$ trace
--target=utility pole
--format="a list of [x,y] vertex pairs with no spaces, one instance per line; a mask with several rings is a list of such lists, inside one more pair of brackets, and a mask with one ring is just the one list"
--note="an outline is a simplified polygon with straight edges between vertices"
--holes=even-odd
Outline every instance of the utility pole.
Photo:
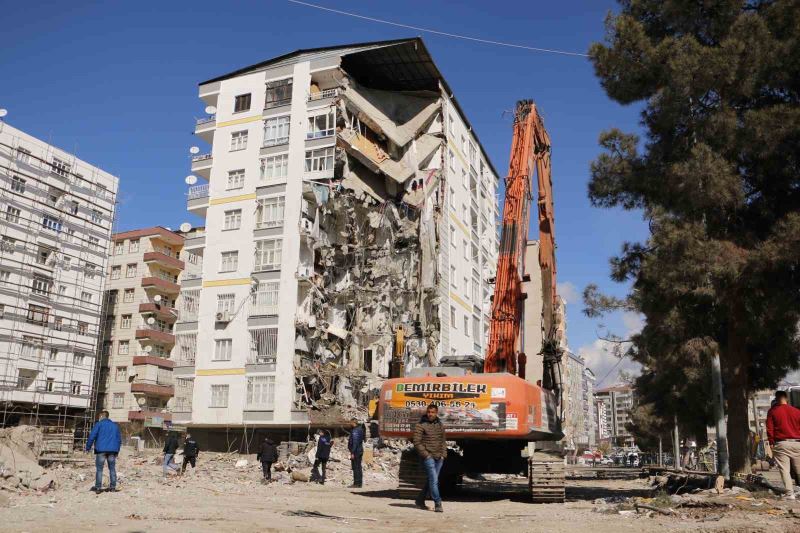
[[662,439],[660,435],[659,437],[659,451],[658,462],[658,466],[663,466],[663,460]]
[[674,461],[674,465],[676,469],[681,470],[681,466],[680,445],[678,423],[677,419],[677,415],[675,415],[674,418],[673,446]]
[[714,400],[714,408],[716,431],[717,457],[717,473],[727,479],[730,479],[730,474],[727,433],[727,425],[725,419],[720,360],[718,351],[714,351],[711,359],[712,367],[712,388]]

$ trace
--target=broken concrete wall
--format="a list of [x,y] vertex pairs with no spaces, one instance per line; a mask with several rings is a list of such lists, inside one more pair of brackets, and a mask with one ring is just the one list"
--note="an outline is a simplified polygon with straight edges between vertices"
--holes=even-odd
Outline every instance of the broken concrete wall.
[[387,375],[398,329],[402,328],[405,340],[402,353],[407,368],[435,364],[439,341],[438,250],[437,220],[441,211],[441,174],[443,147],[441,98],[437,93],[376,91],[363,86],[344,73],[340,96],[332,103],[337,112],[337,146],[335,178],[304,183],[304,225],[311,230],[303,232],[295,362],[297,383],[297,405],[308,408],[312,423],[330,419],[332,409],[344,418],[358,412],[363,417],[367,403],[376,397],[381,383]]

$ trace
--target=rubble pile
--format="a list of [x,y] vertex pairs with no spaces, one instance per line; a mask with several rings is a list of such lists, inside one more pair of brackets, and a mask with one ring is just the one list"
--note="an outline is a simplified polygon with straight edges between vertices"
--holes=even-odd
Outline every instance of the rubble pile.
[[47,471],[38,464],[38,452],[41,447],[42,439],[42,431],[38,428],[23,425],[9,428],[0,429],[0,488],[13,491],[18,488],[27,488],[35,490],[46,490],[54,487],[54,479]]

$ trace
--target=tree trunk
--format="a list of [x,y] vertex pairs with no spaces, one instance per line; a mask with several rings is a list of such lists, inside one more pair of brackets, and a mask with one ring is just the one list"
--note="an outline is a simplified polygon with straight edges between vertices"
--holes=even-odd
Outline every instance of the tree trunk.
[[748,412],[749,383],[748,374],[750,366],[750,356],[746,348],[744,337],[740,331],[743,321],[739,319],[744,311],[739,299],[735,298],[727,330],[727,343],[722,364],[722,368],[725,379],[724,394],[727,404],[729,452],[730,469],[731,473],[751,473],[749,437],[750,430]]

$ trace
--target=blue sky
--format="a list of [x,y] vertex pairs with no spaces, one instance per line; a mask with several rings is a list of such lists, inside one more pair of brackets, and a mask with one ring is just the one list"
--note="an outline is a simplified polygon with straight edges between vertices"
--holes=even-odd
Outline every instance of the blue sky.
[[[199,223],[186,212],[184,177],[189,173],[189,146],[207,147],[192,135],[195,118],[203,116],[204,105],[197,97],[197,82],[297,49],[421,35],[473,124],[500,174],[506,174],[511,130],[510,112],[519,98],[534,98],[552,138],[558,274],[568,304],[568,331],[571,350],[585,354],[601,378],[616,361],[604,355],[596,336],[598,322],[581,316],[580,290],[592,281],[608,292],[621,294],[625,289],[608,281],[608,260],[625,240],[641,239],[646,233],[639,214],[591,208],[586,194],[590,162],[598,154],[597,139],[601,130],[614,126],[633,132],[639,128],[637,108],[618,106],[606,97],[587,58],[547,54],[462,41],[327,13],[277,0],[254,2],[97,2],[25,3],[0,0],[3,23],[3,45],[0,49],[0,106],[10,110],[6,120],[20,129],[68,150],[122,178],[116,229],[122,230],[156,224],[175,227],[186,221]],[[482,38],[585,53],[590,43],[603,38],[605,13],[616,7],[612,1],[511,2],[455,1],[358,2],[350,0],[317,0],[321,5],[398,22]],[[615,317],[606,324],[621,333],[638,327],[636,317]]]

